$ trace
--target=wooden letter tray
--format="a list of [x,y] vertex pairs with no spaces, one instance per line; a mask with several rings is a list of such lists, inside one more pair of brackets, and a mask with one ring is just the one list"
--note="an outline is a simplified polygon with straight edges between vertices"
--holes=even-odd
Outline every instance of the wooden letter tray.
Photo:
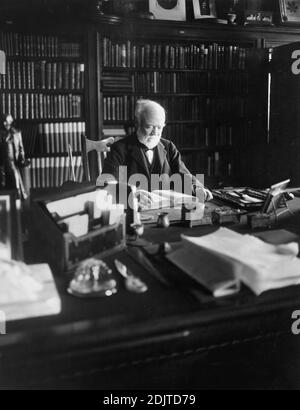
[[[67,198],[66,193],[62,195],[45,199],[34,200],[31,208],[32,212],[29,229],[30,233],[30,241],[31,245],[34,250],[38,262],[48,262],[55,273],[62,273],[71,270],[77,266],[79,262],[91,257],[98,256],[104,256],[125,248],[126,244],[125,219],[125,214],[121,215],[117,222],[110,225],[97,226],[82,236],[74,236],[72,233],[63,231],[55,218],[47,209],[47,203],[60,199]],[[82,194],[82,190],[71,195],[76,200],[75,196]]]

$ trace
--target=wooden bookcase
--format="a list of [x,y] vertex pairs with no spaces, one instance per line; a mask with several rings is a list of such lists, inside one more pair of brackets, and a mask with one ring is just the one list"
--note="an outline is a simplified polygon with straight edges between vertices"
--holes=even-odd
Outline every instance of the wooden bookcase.
[[266,127],[266,112],[264,103],[267,97],[266,80],[262,67],[264,53],[258,53],[256,40],[250,39],[222,39],[197,35],[180,31],[175,36],[165,35],[168,24],[161,23],[159,28],[154,24],[154,29],[145,34],[145,27],[128,28],[121,24],[113,30],[112,27],[102,28],[97,33],[96,52],[97,56],[99,129],[122,126],[130,133],[134,128],[134,106],[138,98],[149,98],[161,103],[167,111],[167,125],[162,136],[171,139],[182,153],[183,159],[192,173],[204,174],[206,186],[221,186],[245,182],[246,175],[248,171],[245,161],[250,139],[249,134],[261,134]]
[[[268,157],[270,143],[267,127],[268,61],[266,49],[298,40],[298,29],[291,27],[233,27],[215,24],[204,24],[198,21],[188,22],[163,21],[142,19],[129,19],[105,16],[81,17],[74,22],[70,20],[46,22],[42,20],[32,29],[32,24],[23,26],[17,23],[3,27],[0,36],[0,46],[7,54],[7,74],[0,77],[0,107],[3,112],[10,110],[15,117],[18,127],[22,130],[27,156],[32,158],[32,185],[36,187],[58,185],[64,180],[69,179],[67,148],[71,144],[74,157],[78,158],[77,177],[81,179],[79,134],[85,130],[89,138],[101,139],[106,128],[125,128],[129,132],[133,130],[133,109],[135,101],[140,97],[151,98],[161,102],[167,110],[167,125],[164,131],[164,136],[173,140],[181,151],[184,160],[191,171],[205,174],[205,181],[208,186],[236,185],[267,186],[271,177],[266,179],[266,173],[270,172]],[[74,102],[67,112],[66,106],[69,101]]]
[[300,131],[299,110],[299,104],[298,106],[300,85],[299,57],[300,43],[295,41],[294,43],[273,48],[270,66],[271,87],[270,92],[270,126],[267,176],[270,183],[281,180],[290,179],[290,186],[299,187],[300,181],[300,140],[299,135]]
[[3,31],[0,34],[0,49],[4,50],[7,56],[6,69],[6,74],[0,77],[0,107],[2,113],[11,113],[22,132],[24,147],[27,158],[31,158],[30,172],[31,188],[44,188],[57,186],[69,179],[70,159],[68,152],[70,145],[73,155],[73,164],[78,181],[82,179],[80,135],[85,131],[85,110],[84,105],[85,97],[84,93],[85,85],[85,58],[82,34],[54,34],[49,32]]

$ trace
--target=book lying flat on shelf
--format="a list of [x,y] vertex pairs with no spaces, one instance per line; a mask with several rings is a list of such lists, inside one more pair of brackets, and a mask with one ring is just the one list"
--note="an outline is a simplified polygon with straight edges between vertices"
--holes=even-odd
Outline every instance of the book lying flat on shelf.
[[221,296],[238,290],[238,284],[241,280],[245,284],[257,295],[267,290],[300,284],[300,260],[297,256],[299,251],[299,246],[297,241],[282,245],[272,245],[250,235],[242,235],[225,228],[221,228],[214,233],[200,237],[192,237],[182,236],[182,248],[167,255],[168,259],[212,292],[214,296]]
[[103,135],[105,138],[113,136],[114,137],[124,137],[127,135],[123,126],[107,126],[107,125],[103,127]]

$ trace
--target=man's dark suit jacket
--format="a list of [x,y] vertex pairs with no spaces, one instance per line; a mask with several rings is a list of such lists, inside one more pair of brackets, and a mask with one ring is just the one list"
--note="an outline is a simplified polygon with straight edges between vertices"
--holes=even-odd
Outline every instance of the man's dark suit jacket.
[[148,180],[149,188],[151,187],[150,182],[151,174],[166,174],[170,176],[176,173],[180,174],[181,176],[186,175],[192,186],[203,186],[189,171],[181,159],[181,156],[175,145],[171,141],[161,138],[159,144],[154,149],[154,159],[152,169],[150,169],[146,156],[140,143],[135,134],[118,141],[111,146],[111,150],[108,154],[105,160],[102,174],[110,174],[117,180],[119,180],[119,166],[127,166],[127,182],[131,175],[139,173],[145,175]]

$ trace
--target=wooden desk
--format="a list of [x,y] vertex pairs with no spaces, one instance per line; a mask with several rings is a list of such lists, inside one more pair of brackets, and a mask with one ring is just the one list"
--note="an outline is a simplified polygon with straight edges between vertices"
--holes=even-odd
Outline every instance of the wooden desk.
[[[300,339],[291,332],[292,312],[300,308],[300,287],[296,286],[267,292],[257,297],[244,287],[238,295],[226,298],[214,299],[196,285],[192,292],[188,286],[173,286],[166,288],[139,265],[134,264],[124,252],[118,256],[132,267],[149,285],[149,291],[144,294],[130,294],[120,285],[119,293],[110,297],[88,300],[77,299],[66,293],[66,287],[70,278],[61,276],[56,279],[62,302],[62,313],[56,316],[8,322],[6,335],[0,335],[0,387],[45,388],[152,389],[249,388],[300,388]],[[151,228],[146,230],[145,236],[152,241],[177,240],[183,228],[173,226],[167,229]],[[284,224],[297,231],[300,225],[298,216],[284,220]],[[203,234],[210,227],[198,227],[191,230],[184,228],[185,234]],[[169,266],[164,273],[171,283],[175,272]],[[162,262],[160,267],[161,273],[166,266]],[[112,265],[113,256],[106,260]],[[298,201],[293,207],[300,210]]]

